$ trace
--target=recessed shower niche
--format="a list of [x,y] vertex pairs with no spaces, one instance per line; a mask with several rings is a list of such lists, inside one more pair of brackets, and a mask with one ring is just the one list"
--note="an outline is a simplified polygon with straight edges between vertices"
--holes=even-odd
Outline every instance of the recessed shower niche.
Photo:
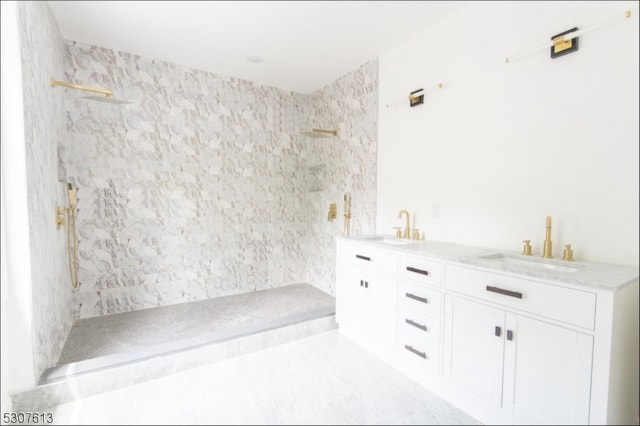
[[327,167],[323,164],[319,164],[308,166],[307,173],[307,192],[318,192],[326,190],[326,173]]

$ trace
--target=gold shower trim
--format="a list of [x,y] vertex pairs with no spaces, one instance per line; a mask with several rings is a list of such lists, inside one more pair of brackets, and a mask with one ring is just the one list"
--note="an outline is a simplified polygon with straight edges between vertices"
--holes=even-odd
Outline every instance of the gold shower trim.
[[333,136],[337,136],[337,130],[329,130],[313,128],[311,132],[322,133],[332,134]]
[[87,91],[103,94],[109,99],[112,95],[112,91],[105,89],[96,88],[88,86],[67,82],[55,80],[54,78],[50,78],[50,83],[52,87],[59,86]]

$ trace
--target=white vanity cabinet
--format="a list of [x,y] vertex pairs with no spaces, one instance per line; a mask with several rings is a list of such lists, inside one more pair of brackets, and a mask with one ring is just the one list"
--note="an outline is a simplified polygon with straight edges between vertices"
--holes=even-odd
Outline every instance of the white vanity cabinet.
[[[447,263],[445,280],[444,357],[443,376],[460,389],[463,394],[474,394],[467,400],[482,399],[498,409],[497,414],[511,414],[513,423],[552,424],[597,424],[630,422],[633,403],[628,395],[621,394],[620,390],[637,380],[637,372],[627,360],[618,365],[614,364],[613,359],[623,360],[637,350],[637,282],[615,292],[526,278],[508,273],[496,272]],[[630,307],[635,298],[635,309]]]
[[445,362],[444,375],[465,389],[527,422],[538,424],[588,424],[589,410],[593,340],[592,336],[569,329],[513,313],[459,296],[447,295],[446,301]]
[[515,272],[475,261],[484,250],[465,246],[455,247],[449,243],[423,242],[401,248],[340,238],[338,245],[336,313],[341,333],[483,423],[494,424],[638,424],[639,285],[637,268],[584,262],[576,265],[572,274]]
[[368,245],[340,242],[337,251],[336,319],[341,333],[375,355],[386,360],[392,359],[395,345],[395,327],[397,280],[395,275],[397,268],[397,258],[395,254]]

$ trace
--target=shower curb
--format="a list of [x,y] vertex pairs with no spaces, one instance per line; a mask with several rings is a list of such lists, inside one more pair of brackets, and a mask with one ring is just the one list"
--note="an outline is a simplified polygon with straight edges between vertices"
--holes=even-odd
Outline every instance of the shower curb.
[[63,376],[46,378],[34,388],[11,395],[14,412],[42,411],[55,406],[98,394],[152,380],[219,361],[294,341],[336,329],[335,309],[315,313],[319,316],[311,319],[301,319],[297,322],[261,330],[244,330],[232,336],[219,336],[219,339],[182,350],[148,356],[143,359],[123,361],[116,365],[102,366],[84,371],[74,371],[73,365],[67,365]]

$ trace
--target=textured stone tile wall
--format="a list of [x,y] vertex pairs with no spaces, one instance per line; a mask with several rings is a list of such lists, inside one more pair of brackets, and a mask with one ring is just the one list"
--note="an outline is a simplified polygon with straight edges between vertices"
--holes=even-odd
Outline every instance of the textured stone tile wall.
[[[337,129],[337,137],[316,139],[308,138],[307,167],[310,185],[307,190],[307,211],[309,218],[307,281],[327,292],[335,295],[335,236],[344,234],[344,193],[351,194],[351,235],[375,234],[377,153],[377,91],[378,73],[377,60],[363,64],[357,69],[310,95],[309,107],[305,114],[309,128]],[[327,220],[329,203],[338,203],[337,219],[331,222]]]
[[65,205],[64,175],[59,176],[58,163],[58,148],[66,139],[64,119],[64,99],[62,89],[50,87],[50,77],[61,79],[64,73],[63,59],[65,55],[65,47],[52,12],[45,2],[18,2],[21,52],[22,61],[24,118],[30,234],[33,328],[35,373],[39,375],[43,370],[55,363],[71,326],[71,285],[67,266],[65,229],[56,230],[55,207]]
[[303,236],[306,231],[305,196],[306,181],[300,121],[303,96],[233,78],[103,48],[68,42],[65,66],[66,78],[77,83],[112,89],[115,97],[127,99],[132,104],[118,105],[85,100],[82,93],[69,93],[67,121],[68,138],[66,169],[78,188],[80,252],[80,287],[74,294],[73,314],[76,318],[115,313],[281,286],[305,281]]
[[[115,313],[306,282],[334,295],[335,235],[342,233],[342,210],[337,221],[327,223],[328,202],[341,202],[344,191],[353,194],[353,233],[374,232],[377,107],[377,61],[370,62],[311,95],[298,94],[161,61],[68,41],[65,68],[66,79],[79,83],[113,90],[115,98],[130,100],[132,104],[120,105],[85,100],[86,92],[67,92],[67,142],[64,168],[78,188],[80,255],[80,288],[74,292],[73,315],[77,318]],[[312,127],[337,128],[339,136],[329,139],[313,139],[301,134]]]

